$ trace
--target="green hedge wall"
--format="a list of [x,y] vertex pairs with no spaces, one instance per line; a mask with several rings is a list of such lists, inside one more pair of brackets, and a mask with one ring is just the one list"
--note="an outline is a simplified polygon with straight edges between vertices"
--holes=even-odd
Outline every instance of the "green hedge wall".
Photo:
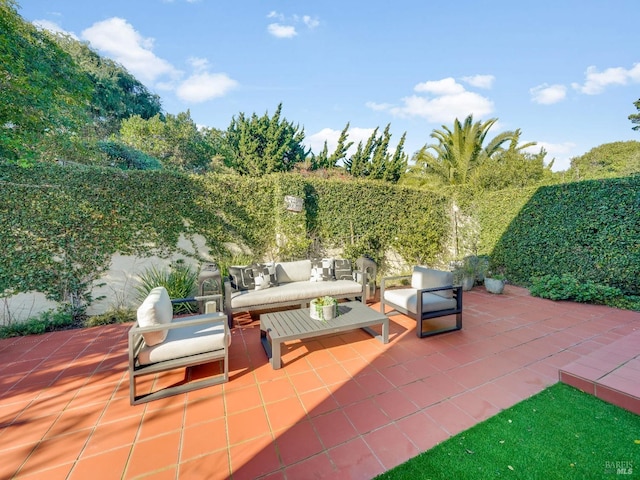
[[[91,284],[101,277],[114,253],[164,256],[176,251],[179,237],[200,234],[205,238],[213,256],[222,259],[232,256],[224,244],[235,243],[248,248],[255,258],[289,259],[306,257],[313,248],[333,246],[344,247],[353,258],[363,253],[380,260],[383,252],[392,245],[406,258],[430,260],[437,254],[446,235],[445,208],[447,201],[443,196],[417,190],[397,188],[380,182],[355,181],[335,181],[292,174],[276,174],[258,178],[224,175],[193,176],[165,171],[130,171],[74,165],[39,164],[29,169],[0,164],[0,249],[0,290],[4,295],[38,290],[54,300],[74,305],[78,309],[91,302]],[[284,195],[300,196],[305,202],[305,210],[300,213],[286,211]]]
[[[437,192],[367,180],[327,179],[284,173],[255,178],[227,175],[188,175],[163,171],[130,171],[74,165],[39,164],[29,169],[0,164],[0,287],[0,296],[33,290],[43,292],[51,299],[80,307],[91,302],[90,287],[109,266],[111,255],[117,252],[140,255],[166,255],[176,251],[179,236],[203,235],[214,258],[230,258],[227,242],[244,245],[255,258],[296,259],[330,247],[343,248],[349,258],[368,255],[378,262],[382,274],[384,253],[394,248],[408,264],[429,264],[449,258],[445,252],[453,236],[452,207],[453,198],[463,214],[478,222],[478,253],[491,255],[493,264],[504,266],[512,283],[527,285],[533,276],[570,274],[579,279],[617,287],[627,294],[638,294],[640,255],[640,176],[480,194],[464,189],[447,189]],[[287,212],[283,199],[287,194],[303,198],[305,207],[302,213]]]
[[504,266],[513,282],[527,286],[532,278],[548,275],[572,274],[576,279],[619,288],[624,294],[639,295],[640,288],[640,176],[624,178],[588,181],[543,187],[533,191],[510,191],[488,196],[482,210],[484,232],[482,241],[490,251],[493,264]]

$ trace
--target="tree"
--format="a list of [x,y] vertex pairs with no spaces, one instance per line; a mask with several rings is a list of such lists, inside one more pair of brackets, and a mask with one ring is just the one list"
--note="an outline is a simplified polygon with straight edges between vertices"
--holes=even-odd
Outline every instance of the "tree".
[[367,141],[364,148],[361,141],[359,143],[356,151],[350,158],[345,161],[345,168],[353,177],[367,177],[369,174],[369,165],[371,156],[377,144],[377,137],[378,127],[376,127]]
[[348,131],[350,127],[350,121],[345,126],[341,133],[335,150],[328,159],[328,164],[329,168],[335,167],[340,160],[345,160],[347,152],[354,142],[347,142],[348,136]]
[[637,124],[631,129],[636,130],[640,130],[640,99],[635,102],[634,101],[634,105],[638,111],[638,113],[629,115],[629,119],[633,124]]
[[317,155],[312,154],[311,163],[311,170],[315,170],[324,169],[328,168],[329,163],[328,156],[328,145],[326,140],[325,140],[322,151]]
[[229,166],[242,175],[260,176],[274,172],[291,171],[295,165],[304,161],[309,153],[302,144],[304,137],[304,130],[281,118],[282,104],[279,105],[271,118],[266,111],[263,116],[259,117],[254,113],[248,118],[242,113],[232,119],[231,123],[227,130],[225,138],[233,155]]
[[60,158],[75,159],[83,156],[84,148],[82,132],[85,126],[91,123],[86,106],[91,95],[90,84],[85,74],[79,70],[71,57],[53,42],[50,37],[22,19],[16,12],[14,1],[1,0],[0,8],[0,158],[16,163],[27,164],[38,159],[56,160]]
[[360,141],[355,153],[349,158],[345,160],[345,168],[353,177],[364,177],[392,182],[396,183],[406,169],[407,163],[407,156],[403,151],[406,135],[406,131],[402,136],[393,155],[389,152],[389,146],[391,137],[390,130],[390,123],[385,128],[382,134],[378,137],[378,127],[374,130],[364,146]]
[[147,120],[143,119],[140,115],[135,115],[123,121],[120,131],[121,140],[126,144],[132,147],[160,160],[166,168],[198,173],[209,169],[216,155],[215,144],[210,141],[215,138],[212,134],[200,130],[190,116],[189,110],[176,115],[168,114],[164,117],[158,114]]
[[110,59],[102,57],[87,45],[67,35],[45,31],[58,45],[72,57],[79,68],[86,73],[92,85],[92,94],[90,109],[100,137],[104,137],[118,132],[122,121],[136,114],[145,120],[161,113],[161,103],[158,95],[150,93],[148,89],[122,66]]
[[571,166],[567,172],[570,178],[578,180],[602,178],[621,177],[628,176],[640,173],[640,142],[636,141],[627,141],[623,142],[615,142],[604,144],[594,148],[582,155],[571,159]]
[[458,185],[467,183],[471,172],[481,164],[482,160],[489,159],[498,152],[503,150],[502,145],[513,140],[514,132],[504,132],[496,136],[485,147],[484,145],[488,132],[497,121],[497,117],[484,122],[473,122],[473,116],[469,115],[462,124],[457,118],[454,122],[453,130],[443,125],[441,130],[433,130],[430,136],[439,142],[435,144],[428,144],[421,148],[414,156],[415,164],[412,168],[409,176],[414,178],[408,183]]

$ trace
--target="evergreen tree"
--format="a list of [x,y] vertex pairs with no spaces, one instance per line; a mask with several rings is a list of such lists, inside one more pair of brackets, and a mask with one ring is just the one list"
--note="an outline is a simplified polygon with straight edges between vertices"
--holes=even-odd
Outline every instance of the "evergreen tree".
[[631,129],[636,130],[640,130],[640,99],[638,99],[634,104],[634,105],[638,111],[638,113],[633,114],[629,115],[628,119],[634,124],[637,124]]
[[367,141],[364,147],[360,141],[357,150],[346,163],[347,170],[353,177],[365,177],[369,176],[369,167],[370,169],[371,156],[378,142],[377,136],[378,128],[377,126]]
[[368,177],[374,179],[382,179],[385,177],[385,173],[389,159],[388,147],[391,135],[389,131],[390,127],[390,124],[388,124],[379,139],[376,140],[371,159]]
[[383,179],[393,183],[397,183],[401,177],[406,171],[408,163],[408,157],[403,150],[406,137],[406,131],[402,136],[397,146],[393,156],[387,165]]
[[326,139],[324,143],[323,149],[317,156],[313,155],[311,159],[311,170],[318,170],[323,168],[327,168],[328,163],[328,145]]
[[345,160],[347,152],[354,142],[347,142],[348,136],[348,131],[350,127],[349,121],[345,126],[341,133],[335,150],[328,159],[328,167],[331,168],[335,167],[340,160]]
[[279,104],[271,119],[266,112],[261,118],[254,113],[249,119],[242,113],[232,119],[231,123],[227,130],[226,139],[228,146],[233,153],[233,157],[229,166],[242,175],[260,176],[270,173],[285,171],[291,171],[296,164],[304,162],[308,154],[302,143],[304,139],[304,129],[300,130],[299,126],[291,124],[285,119],[280,119],[282,104]]

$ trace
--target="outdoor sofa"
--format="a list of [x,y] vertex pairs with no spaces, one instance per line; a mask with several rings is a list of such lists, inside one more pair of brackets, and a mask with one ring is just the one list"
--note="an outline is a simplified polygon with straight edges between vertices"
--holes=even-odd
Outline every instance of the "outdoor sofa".
[[375,262],[367,257],[359,257],[353,266],[351,260],[330,258],[268,263],[229,267],[229,274],[224,283],[224,300],[230,328],[232,324],[233,313],[238,312],[261,310],[269,310],[298,305],[302,308],[308,306],[309,302],[317,297],[330,296],[339,299],[359,300],[365,302],[375,294],[375,281],[377,270]]

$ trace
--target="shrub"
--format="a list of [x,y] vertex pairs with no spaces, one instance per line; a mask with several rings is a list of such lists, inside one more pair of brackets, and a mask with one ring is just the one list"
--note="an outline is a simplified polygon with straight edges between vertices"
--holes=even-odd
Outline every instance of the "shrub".
[[[177,261],[171,265],[169,269],[163,269],[153,266],[140,275],[141,284],[136,289],[138,293],[138,299],[142,302],[153,288],[161,286],[166,288],[170,298],[175,299],[189,298],[195,294],[197,287],[198,272],[188,265],[181,261]],[[197,303],[182,303],[174,305],[174,314],[187,314],[197,312]]]
[[84,326],[89,327],[114,324],[131,322],[136,320],[136,310],[129,308],[116,308],[101,314],[88,317],[84,322]]
[[0,338],[4,338],[40,334],[52,331],[80,326],[70,313],[65,311],[50,311],[43,312],[37,317],[28,319],[23,322],[13,322],[8,325],[0,326]]
[[560,276],[548,275],[533,279],[529,288],[530,292],[533,296],[555,300],[572,300],[578,302],[590,303],[608,305],[612,305],[620,301],[624,298],[620,289],[613,287],[597,284],[591,281],[586,281],[582,282],[567,273]]

